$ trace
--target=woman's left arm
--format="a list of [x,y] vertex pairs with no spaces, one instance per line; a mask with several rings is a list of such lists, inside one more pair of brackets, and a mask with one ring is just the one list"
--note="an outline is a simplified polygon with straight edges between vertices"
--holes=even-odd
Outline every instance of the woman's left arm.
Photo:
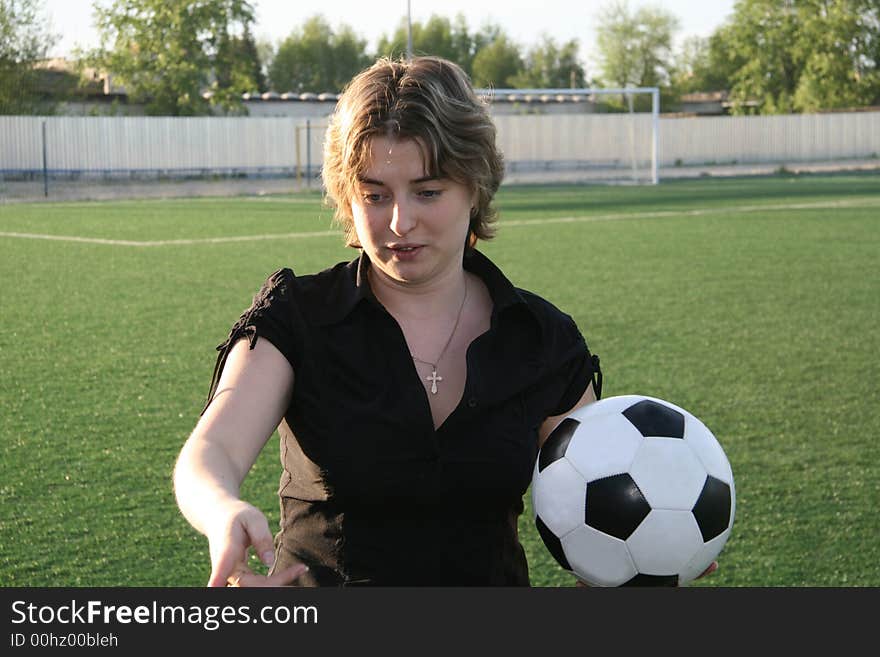
[[566,412],[562,414],[548,417],[543,421],[538,430],[539,448],[542,446],[549,436],[559,423],[575,410],[597,400],[592,381],[588,385],[585,392],[574,406]]

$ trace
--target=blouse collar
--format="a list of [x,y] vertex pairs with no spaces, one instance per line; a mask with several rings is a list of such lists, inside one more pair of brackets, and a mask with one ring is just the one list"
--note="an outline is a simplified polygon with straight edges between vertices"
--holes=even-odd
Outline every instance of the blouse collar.
[[[324,302],[320,304],[321,311],[314,318],[320,326],[338,323],[350,315],[361,302],[379,304],[369,284],[368,273],[371,261],[362,250],[359,257],[347,263],[342,263],[333,269],[341,268],[327,292]],[[463,265],[466,270],[478,276],[486,285],[493,302],[493,315],[499,315],[509,308],[521,306],[530,309],[521,291],[514,287],[499,268],[477,249],[469,249],[464,256]]]

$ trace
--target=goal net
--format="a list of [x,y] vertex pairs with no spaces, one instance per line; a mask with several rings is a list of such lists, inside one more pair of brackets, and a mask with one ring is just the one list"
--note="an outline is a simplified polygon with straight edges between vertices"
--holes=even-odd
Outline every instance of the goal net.
[[488,101],[498,130],[498,141],[506,159],[506,182],[575,182],[656,184],[658,180],[659,92],[658,88],[589,89],[482,89],[477,92]]

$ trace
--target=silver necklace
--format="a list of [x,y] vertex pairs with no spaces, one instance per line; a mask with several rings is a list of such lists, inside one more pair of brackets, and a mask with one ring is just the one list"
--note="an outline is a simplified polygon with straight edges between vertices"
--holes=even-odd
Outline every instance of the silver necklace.
[[437,383],[443,380],[443,376],[438,376],[437,367],[451,343],[459,324],[468,294],[468,289],[467,280],[465,280],[465,290],[455,323],[449,337],[435,362],[423,360],[411,354],[412,360],[431,366],[432,370],[432,374],[424,379],[431,382],[431,394],[437,394],[438,390]]

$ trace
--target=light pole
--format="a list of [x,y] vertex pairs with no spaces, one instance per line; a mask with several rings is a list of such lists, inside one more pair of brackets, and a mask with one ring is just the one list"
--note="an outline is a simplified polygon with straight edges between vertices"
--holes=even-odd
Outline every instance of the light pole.
[[412,32],[411,9],[411,1],[407,0],[407,22],[408,26],[407,47],[407,59],[412,59],[413,55]]

